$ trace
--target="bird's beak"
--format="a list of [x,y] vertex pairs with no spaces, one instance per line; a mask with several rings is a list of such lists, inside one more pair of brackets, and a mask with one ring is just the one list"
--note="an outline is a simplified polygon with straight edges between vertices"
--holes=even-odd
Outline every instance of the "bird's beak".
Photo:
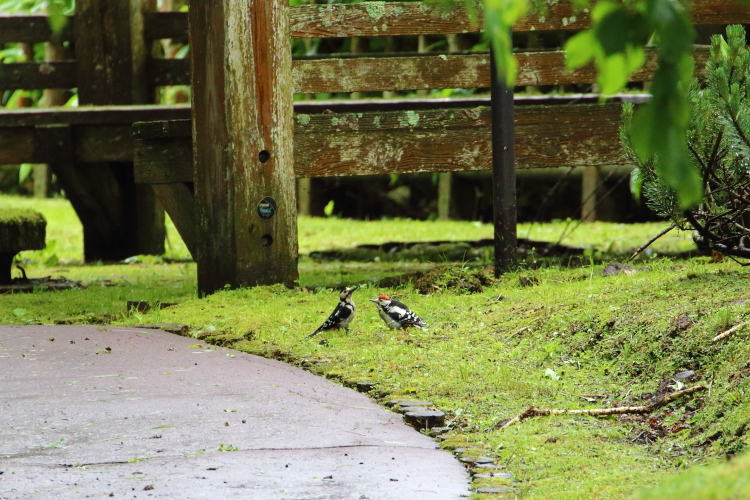
[[378,300],[376,299],[367,299],[370,301],[377,304],[378,302]]

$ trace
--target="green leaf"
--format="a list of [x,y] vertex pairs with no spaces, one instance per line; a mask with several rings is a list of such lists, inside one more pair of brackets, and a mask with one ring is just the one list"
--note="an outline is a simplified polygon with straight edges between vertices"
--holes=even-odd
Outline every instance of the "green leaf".
[[334,207],[334,200],[330,200],[324,208],[324,213],[327,217],[331,217],[333,213]]
[[53,34],[56,35],[60,34],[67,24],[68,20],[64,13],[64,3],[59,0],[49,0],[48,5],[48,22]]
[[571,71],[584,66],[595,57],[598,43],[592,31],[590,30],[585,30],[571,37],[565,44],[566,66],[566,70]]
[[28,309],[18,308],[13,311],[14,316],[19,317],[25,316],[28,312]]
[[612,9],[595,24],[593,29],[604,51],[607,56],[618,53],[624,53],[629,46],[642,46],[647,43],[652,31],[646,17],[641,12],[629,12],[625,6],[619,6],[615,9]]
[[19,174],[19,184],[23,183],[28,177],[31,173],[33,169],[33,165],[31,164],[25,163],[20,165]]

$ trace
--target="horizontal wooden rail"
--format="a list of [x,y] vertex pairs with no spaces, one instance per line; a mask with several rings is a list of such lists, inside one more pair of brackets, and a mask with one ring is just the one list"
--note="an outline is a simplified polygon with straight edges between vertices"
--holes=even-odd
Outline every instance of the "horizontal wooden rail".
[[[457,88],[486,88],[490,85],[489,54],[467,54],[463,55],[436,55],[393,57],[374,57],[307,59],[293,61],[293,88],[295,93],[322,93]],[[517,52],[519,67],[516,85],[548,85],[592,83],[596,81],[596,72],[592,64],[573,72],[565,72],[565,56],[563,51]],[[68,61],[55,63],[32,63],[0,65],[0,89],[70,88],[75,86],[75,62]],[[190,84],[190,68],[188,59],[150,59],[147,64],[148,82],[154,86]],[[630,81],[650,81],[657,66],[657,54],[655,49],[648,49],[645,67],[631,76]],[[696,77],[704,77],[709,53],[709,46],[696,46],[694,53],[696,61]]]
[[[490,112],[488,108],[453,109],[388,111],[384,112],[296,114],[294,140],[296,177],[315,177],[474,170],[491,169]],[[625,162],[618,139],[618,132],[621,121],[621,105],[617,103],[552,106],[518,106],[515,113],[516,131],[516,160],[518,168],[621,164]],[[150,184],[192,182],[192,154],[190,121],[136,124],[135,165],[137,182]]]
[[[471,54],[467,55],[436,55],[432,56],[326,59],[293,61],[293,84],[295,93],[322,93],[455,88],[487,88],[490,84],[489,54]],[[592,64],[571,73],[565,71],[565,55],[563,51],[517,52],[516,57],[519,63],[516,85],[550,85],[596,83],[596,70]],[[646,62],[643,68],[631,76],[630,81],[650,81],[658,64],[656,49],[648,49]],[[709,53],[709,46],[696,46],[694,53],[696,61],[696,75],[699,79],[704,76]]]
[[[482,31],[483,21],[481,9],[476,23],[470,20],[463,5],[457,3],[450,11],[444,11],[440,5],[417,2],[371,2],[373,3],[291,6],[289,12],[293,38],[326,37],[379,36],[461,33]],[[544,15],[533,13],[515,23],[513,30],[519,32],[561,30],[580,30],[590,27],[590,18],[587,11],[575,11],[569,1],[551,4]],[[697,0],[692,3],[692,22],[697,25],[750,24],[750,5],[732,0]],[[0,43],[34,43],[51,41],[53,37],[46,16],[0,16]],[[187,12],[150,12],[145,14],[144,22],[145,38],[151,40],[166,38],[186,39],[188,28]],[[71,40],[75,16],[67,16],[69,21],[57,40]]]
[[0,64],[0,89],[7,90],[23,89],[27,90],[48,89],[60,88],[65,89],[76,87],[76,63],[72,61],[61,61],[59,62],[28,63]]
[[[294,38],[317,37],[321,38],[334,37],[409,35],[478,32],[482,30],[483,20],[480,10],[477,22],[470,21],[463,5],[456,3],[452,10],[446,11],[438,4],[426,4],[422,2],[387,2],[381,3],[338,4],[328,5],[302,5],[290,7],[290,22]],[[562,30],[581,30],[590,27],[590,17],[587,10],[576,12],[570,2],[559,2],[548,6],[548,11],[542,15],[533,13],[522,19],[512,27],[515,32]],[[697,0],[692,3],[692,23],[697,24],[750,24],[750,5],[730,0]]]
[[190,118],[190,106],[84,106],[75,108],[26,108],[0,111],[0,164],[39,163],[53,163],[56,159],[54,149],[44,144],[46,134],[38,128],[50,125],[71,125],[74,150],[74,160],[84,162],[119,161],[133,161],[132,123],[144,120],[166,120]]
[[0,16],[0,44],[5,43],[38,43],[50,41],[67,41],[72,39],[74,16],[67,16],[68,22],[61,32],[58,36],[54,36],[48,22],[47,16],[34,15],[32,16]]

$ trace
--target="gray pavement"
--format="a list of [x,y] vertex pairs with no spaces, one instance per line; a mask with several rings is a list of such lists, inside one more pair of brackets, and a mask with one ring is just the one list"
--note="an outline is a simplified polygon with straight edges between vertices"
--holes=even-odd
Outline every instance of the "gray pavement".
[[73,326],[0,326],[0,499],[137,498],[213,499],[234,498],[263,499],[456,499],[469,495],[466,471],[449,453],[440,450],[434,441],[403,424],[401,415],[385,410],[361,394],[291,366],[160,331],[117,327]]

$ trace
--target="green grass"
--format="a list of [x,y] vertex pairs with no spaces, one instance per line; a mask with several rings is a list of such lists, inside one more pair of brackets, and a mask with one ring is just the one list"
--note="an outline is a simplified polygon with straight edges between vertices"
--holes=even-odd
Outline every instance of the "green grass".
[[[750,346],[745,329],[717,344],[710,343],[716,334],[748,318],[750,311],[749,272],[730,261],[714,263],[704,257],[689,259],[647,258],[651,270],[603,278],[601,265],[570,269],[552,265],[508,274],[476,295],[452,289],[421,296],[410,286],[387,290],[373,288],[370,279],[435,266],[428,263],[315,263],[305,258],[300,263],[301,284],[363,283],[354,296],[359,308],[351,333],[333,332],[306,339],[334,307],[338,293],[327,288],[308,291],[277,286],[219,292],[203,300],[195,297],[195,264],[162,264],[152,258],[132,265],[63,267],[29,263],[29,274],[62,275],[92,283],[86,290],[4,296],[0,301],[1,323],[101,322],[133,325],[176,322],[188,325],[196,339],[298,364],[314,372],[347,383],[375,381],[380,399],[403,396],[429,400],[445,411],[454,430],[444,445],[449,448],[476,446],[514,473],[511,483],[526,499],[669,498],[732,498],[746,460],[724,464],[721,469],[703,468],[704,464],[747,448],[746,428],[750,420]],[[359,222],[330,219],[300,220],[301,249],[322,249],[334,239],[337,246],[390,241],[393,234],[410,235],[402,240],[486,237],[486,226],[467,223]],[[542,417],[529,419],[500,432],[495,425],[529,407],[573,409],[644,403],[638,396],[656,390],[659,383],[687,369],[697,371],[701,383],[710,384],[711,390],[690,400],[677,401],[645,417]],[[388,331],[367,299],[384,291],[408,304],[430,325],[427,330]],[[594,235],[586,246],[603,245],[609,237],[628,252],[662,227],[585,224],[576,231],[583,247],[587,230]],[[681,496],[681,482],[701,483],[703,471],[720,477],[709,496]],[[179,302],[177,306],[138,315],[125,314],[125,300]],[[523,288],[518,282],[520,277],[534,278],[538,285]],[[607,397],[592,403],[580,396],[593,394]],[[692,464],[686,476],[671,477]],[[644,489],[666,480],[656,491]],[[454,267],[452,274],[467,272]],[[564,223],[550,224],[560,230]]]
[[[415,221],[400,219],[385,222],[375,221],[360,221],[332,218],[299,217],[299,252],[304,255],[314,251],[352,248],[361,244],[378,244],[396,240],[405,242],[452,240],[457,241],[493,238],[493,225],[476,222],[450,221]],[[666,223],[621,224],[609,223],[583,224],[575,228],[577,222],[555,221],[550,223],[534,224],[523,223],[518,225],[518,236],[544,242],[557,242],[563,234],[568,234],[561,243],[572,246],[596,248],[607,253],[630,253],[665,228]],[[49,199],[41,200],[16,196],[0,195],[0,208],[32,208],[42,213],[47,220],[47,237],[48,249],[40,252],[23,252],[20,257],[29,260],[45,260],[54,255],[64,264],[79,263],[83,261],[82,227],[70,203],[64,199]],[[695,246],[687,233],[674,231],[656,242],[651,248],[655,253],[677,253],[694,250]],[[167,216],[167,259],[189,259],[189,253],[171,221]]]

